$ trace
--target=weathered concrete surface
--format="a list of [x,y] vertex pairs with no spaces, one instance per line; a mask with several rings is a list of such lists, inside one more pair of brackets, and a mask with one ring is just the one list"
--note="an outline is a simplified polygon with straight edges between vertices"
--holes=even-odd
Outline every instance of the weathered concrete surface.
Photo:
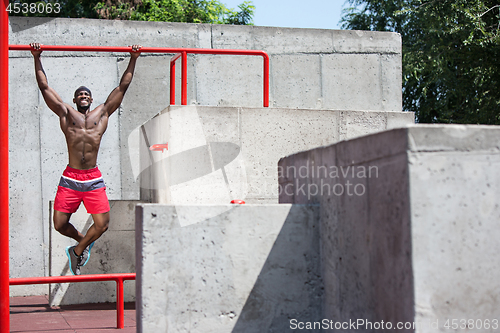
[[[183,227],[178,207],[168,205],[144,204],[138,206],[136,211],[137,313],[137,331],[142,332],[283,332],[289,328],[291,317],[300,320],[321,320],[323,293],[320,274],[319,219],[319,207],[311,205],[225,205],[222,215]],[[186,206],[192,215],[207,216],[212,210],[219,211],[221,207],[216,205]]]
[[[111,218],[109,228],[95,243],[91,251],[91,256],[88,263],[81,270],[82,274],[135,273],[135,207],[141,201],[110,200],[110,214]],[[49,301],[51,306],[92,303],[116,302],[116,283],[112,281],[100,282],[79,283],[67,284],[51,284],[49,290]],[[66,246],[75,245],[75,241],[60,234],[51,226],[48,231],[50,240],[49,255],[49,276],[71,275],[65,250]],[[85,232],[93,223],[92,217],[87,213],[83,203],[78,210],[71,216],[71,222],[78,230]],[[126,302],[135,301],[135,281],[124,281],[124,294]],[[53,202],[51,202],[50,209],[51,217],[53,212]]]
[[325,316],[334,320],[366,319],[372,322],[418,322],[417,332],[442,332],[447,319],[457,318],[483,319],[500,317],[500,301],[495,297],[500,289],[498,262],[500,250],[498,222],[500,218],[500,206],[496,199],[500,193],[500,126],[420,125],[371,135],[289,156],[280,160],[281,203],[317,203],[321,205],[321,250],[323,261],[323,277],[325,288]]
[[[230,26],[217,25],[50,18],[9,17],[9,44],[27,44],[34,42],[50,45],[95,45],[124,46],[138,43],[153,47],[227,48],[262,49],[270,54],[270,104],[276,108],[323,109],[342,110],[348,118],[352,110],[387,112],[387,119],[401,111],[401,40],[397,33]],[[31,52],[10,51],[9,55],[10,155],[11,227],[10,258],[12,277],[48,275],[48,255],[49,201],[54,199],[59,178],[67,162],[66,146],[57,118],[46,106],[36,87]],[[143,54],[138,61],[133,81],[120,108],[110,119],[109,128],[104,136],[98,161],[108,187],[110,200],[139,200],[141,188],[133,170],[136,156],[129,156],[129,149],[140,142],[129,140],[135,129],[169,105],[169,55]],[[188,103],[213,106],[262,107],[262,61],[261,57],[200,55],[188,57]],[[71,102],[73,91],[83,83],[91,88],[96,105],[104,100],[117,84],[128,62],[128,54],[57,52],[43,52],[42,61],[50,83],[66,102]],[[339,140],[367,133],[363,127],[371,125],[346,120],[350,127],[338,135]],[[251,193],[255,193],[264,182],[277,182],[274,176],[259,180],[261,171],[250,170]],[[12,289],[13,295],[45,293],[45,286],[19,286]],[[264,155],[263,165],[271,165],[271,154],[256,147],[247,151],[254,156]],[[273,150],[269,138],[273,132],[262,132],[263,148]],[[298,143],[299,150],[280,152],[281,156],[314,147]],[[258,128],[259,114],[249,115],[244,122],[255,121]],[[177,103],[180,99],[179,69],[177,69]],[[277,119],[266,131],[280,130]],[[373,119],[374,130],[386,128]],[[33,251],[22,251],[28,245]],[[258,113],[271,113],[268,109]]]
[[[130,156],[135,156],[133,168],[134,174],[141,179],[141,199],[145,201],[174,204],[225,204],[234,199],[240,199],[250,203],[278,203],[278,174],[276,166],[280,157],[296,152],[334,143],[344,139],[413,123],[413,114],[404,112],[382,112],[268,108],[180,106],[170,106],[135,131],[130,140],[140,142],[139,147],[134,146],[130,142]],[[168,143],[168,150],[151,152],[149,148],[154,145]]]

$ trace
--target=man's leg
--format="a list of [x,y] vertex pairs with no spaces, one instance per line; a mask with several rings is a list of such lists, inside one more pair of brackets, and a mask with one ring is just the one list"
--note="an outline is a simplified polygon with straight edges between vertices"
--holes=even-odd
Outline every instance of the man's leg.
[[72,214],[70,213],[66,213],[54,210],[53,220],[54,224],[54,228],[60,233],[65,236],[72,238],[78,242],[81,242],[84,237],[83,234],[78,231],[69,221]]
[[81,255],[86,247],[93,242],[99,238],[108,228],[109,223],[110,219],[109,211],[105,213],[97,214],[92,214],[92,216],[94,223],[88,230],[85,236],[80,240],[78,245],[74,249],[76,255]]

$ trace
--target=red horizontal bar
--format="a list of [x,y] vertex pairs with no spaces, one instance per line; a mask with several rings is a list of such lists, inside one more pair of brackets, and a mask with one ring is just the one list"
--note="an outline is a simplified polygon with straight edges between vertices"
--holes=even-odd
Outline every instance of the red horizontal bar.
[[99,274],[79,275],[57,276],[34,277],[16,278],[9,278],[9,285],[18,285],[39,284],[60,283],[83,282],[111,281],[126,280],[135,280],[137,274],[133,273],[116,273],[112,274]]
[[[150,47],[143,47],[139,50],[143,53],[163,53],[174,54],[178,53],[201,54],[235,55],[263,56],[264,61],[264,94],[263,103],[264,107],[269,107],[269,56],[265,51],[259,50],[218,49],[186,48],[172,48]],[[128,53],[132,51],[132,47],[94,46],[65,46],[41,45],[39,50],[46,51],[66,51],[89,52],[121,52]],[[182,86],[184,93],[182,93],[183,105],[187,105],[187,78],[183,75],[187,76],[186,57],[183,56],[183,73],[182,77],[183,81]],[[9,45],[9,50],[16,51],[30,51],[32,48],[28,45]]]
[[29,277],[25,278],[13,278],[9,279],[9,284],[12,285],[46,284],[53,283],[65,283],[86,282],[109,281],[116,281],[117,300],[116,302],[117,310],[117,329],[124,329],[124,303],[123,280],[136,280],[136,273],[116,273],[112,274],[74,275],[64,276]]
[[[213,49],[191,48],[173,48],[151,47],[142,47],[140,50],[141,53],[178,53],[185,52],[193,54],[205,54],[250,55],[257,55],[265,57],[268,57],[267,53],[261,50],[248,50],[226,49]],[[132,47],[96,46],[65,46],[45,45],[41,45],[40,50],[45,51],[66,51],[89,52],[122,52],[127,53],[131,52]],[[32,48],[28,45],[9,45],[9,50],[14,51],[30,51]]]

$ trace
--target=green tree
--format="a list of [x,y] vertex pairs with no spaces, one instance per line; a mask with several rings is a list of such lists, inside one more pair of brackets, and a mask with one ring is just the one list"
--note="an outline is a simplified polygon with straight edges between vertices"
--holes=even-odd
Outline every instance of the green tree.
[[252,25],[253,15],[255,8],[250,1],[246,1],[239,5],[239,12],[232,9],[228,9],[224,4],[217,0],[143,0],[141,4],[133,11],[130,18],[134,20],[179,22],[196,23],[228,24],[247,25]]
[[217,0],[108,0],[104,1],[90,0],[16,0],[15,2],[22,4],[55,3],[59,4],[60,12],[44,13],[46,12],[25,13],[21,12],[15,13],[11,11],[8,15],[15,16],[45,16],[60,17],[109,19],[155,21],[198,23],[227,24],[242,25],[252,25],[254,12],[255,8],[251,1],[245,1],[238,6],[238,10],[228,8],[221,2]]
[[500,59],[500,5],[497,0],[349,0],[351,7],[345,9],[342,21],[343,28],[351,29],[381,31],[393,31],[401,34],[403,43],[403,110],[415,111],[418,123],[463,123],[500,124],[500,68],[498,59]]

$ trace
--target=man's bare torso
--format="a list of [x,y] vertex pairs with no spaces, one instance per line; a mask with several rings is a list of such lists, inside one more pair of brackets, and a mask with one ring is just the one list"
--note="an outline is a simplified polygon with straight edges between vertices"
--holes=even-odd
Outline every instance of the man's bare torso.
[[79,112],[69,105],[65,104],[68,111],[65,116],[60,117],[60,125],[62,130],[65,135],[69,154],[69,166],[76,169],[90,169],[95,167],[102,136],[107,129],[108,119],[107,114],[103,112],[102,104],[95,109],[84,114]]
[[127,67],[120,80],[119,84],[109,95],[104,104],[99,105],[97,108],[89,112],[88,111],[93,101],[91,91],[87,88],[83,86],[79,87],[75,92],[73,101],[77,107],[77,111],[70,105],[64,102],[57,92],[48,85],[48,81],[41,62],[40,57],[42,52],[40,43],[31,43],[31,52],[34,58],[35,70],[35,74],[38,86],[47,105],[60,119],[60,126],[66,138],[67,145],[69,156],[69,166],[73,168],[82,170],[94,168],[96,165],[97,157],[102,137],[107,128],[108,121],[108,117],[118,109],[129,86],[132,80],[135,67],[136,61],[140,54],[141,45],[132,45],[130,52],[130,59]]

